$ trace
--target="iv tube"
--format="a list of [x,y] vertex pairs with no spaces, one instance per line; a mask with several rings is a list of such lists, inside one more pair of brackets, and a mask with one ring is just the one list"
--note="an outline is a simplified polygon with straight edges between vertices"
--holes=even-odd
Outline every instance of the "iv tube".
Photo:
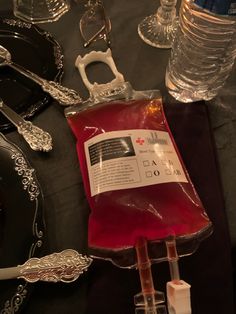
[[137,256],[137,266],[139,273],[141,284],[142,289],[141,293],[137,294],[135,297],[135,305],[139,307],[136,308],[136,314],[140,313],[149,314],[167,314],[165,305],[160,305],[165,301],[163,293],[155,291],[153,281],[151,269],[151,262],[148,255],[147,240],[144,238],[139,238],[136,243],[135,247]]
[[178,259],[179,259],[176,247],[176,243],[174,238],[173,238],[166,241],[167,255],[169,266],[170,271],[171,281],[167,282],[166,288],[167,292],[167,298],[168,310],[169,314],[191,314],[191,299],[190,290],[191,286],[183,280],[180,280],[179,270],[178,263]]
[[166,242],[167,252],[167,256],[169,264],[171,280],[175,282],[177,284],[180,280],[179,270],[178,261],[179,258],[178,255],[176,248],[176,243],[174,238],[170,240],[167,240]]

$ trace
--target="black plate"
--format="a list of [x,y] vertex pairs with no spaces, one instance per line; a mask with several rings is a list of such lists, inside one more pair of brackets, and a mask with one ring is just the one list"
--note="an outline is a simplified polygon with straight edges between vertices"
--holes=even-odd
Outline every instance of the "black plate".
[[[10,52],[12,56],[12,60],[37,74],[42,77],[48,80],[60,81],[63,71],[62,59],[63,59],[62,51],[59,45],[49,33],[36,26],[13,18],[0,17],[0,45],[5,46]],[[5,101],[7,105],[11,107],[25,118],[29,119],[37,112],[48,104],[52,98],[42,90],[39,85],[7,66],[0,67],[0,97]],[[0,131],[9,129],[13,125],[0,113]]]
[[[15,145],[11,143],[0,133],[0,267],[10,267],[22,264],[29,258],[34,256],[38,256],[42,250],[44,227],[42,207],[43,199],[40,187],[34,171],[20,149]],[[0,313],[14,313],[19,311],[28,297],[34,285],[26,283],[24,280],[13,280],[8,280],[0,281]]]

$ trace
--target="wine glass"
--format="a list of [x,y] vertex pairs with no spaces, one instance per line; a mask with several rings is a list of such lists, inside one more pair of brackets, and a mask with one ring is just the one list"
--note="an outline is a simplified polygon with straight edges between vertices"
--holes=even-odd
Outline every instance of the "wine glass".
[[34,23],[38,23],[53,22],[58,20],[63,14],[67,12],[70,8],[69,2],[66,0],[13,0],[13,12],[16,17],[21,19],[27,22]]
[[145,18],[138,26],[138,33],[142,40],[148,44],[155,47],[162,48],[171,48],[172,43],[174,34],[177,26],[178,20],[176,16],[176,8],[175,8],[177,0],[160,0],[160,4],[161,4],[157,10],[157,12]]

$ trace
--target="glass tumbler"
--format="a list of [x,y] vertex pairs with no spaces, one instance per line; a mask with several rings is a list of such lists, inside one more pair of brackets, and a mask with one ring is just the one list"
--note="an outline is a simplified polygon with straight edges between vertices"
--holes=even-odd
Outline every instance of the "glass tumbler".
[[33,23],[38,23],[53,22],[58,20],[63,14],[67,12],[70,8],[69,2],[65,0],[13,0],[13,12],[16,17],[28,22]]

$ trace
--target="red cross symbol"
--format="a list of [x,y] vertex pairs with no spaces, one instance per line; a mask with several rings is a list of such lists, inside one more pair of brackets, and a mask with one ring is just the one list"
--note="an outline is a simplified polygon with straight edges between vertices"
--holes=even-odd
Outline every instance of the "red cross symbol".
[[137,144],[142,145],[143,145],[144,141],[145,143],[144,139],[143,139],[139,137],[138,137],[136,141]]

